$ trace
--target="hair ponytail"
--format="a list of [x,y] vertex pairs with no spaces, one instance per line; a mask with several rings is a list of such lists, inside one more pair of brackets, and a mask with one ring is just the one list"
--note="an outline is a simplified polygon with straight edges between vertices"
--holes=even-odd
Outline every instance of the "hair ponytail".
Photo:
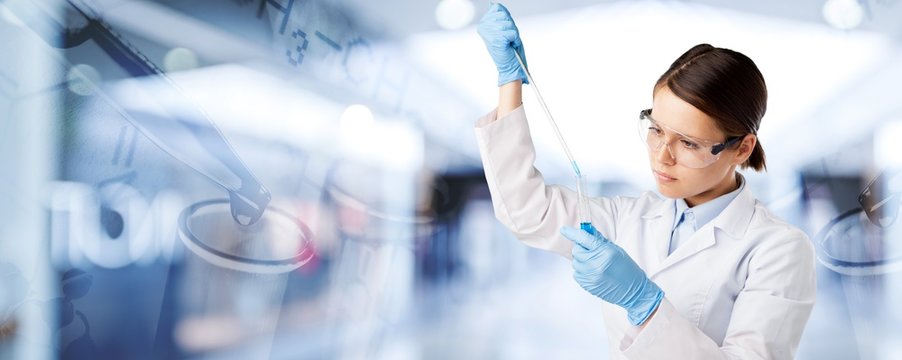
[[742,169],[751,168],[759,172],[766,171],[765,154],[759,138],[756,143],[749,158],[740,166]]

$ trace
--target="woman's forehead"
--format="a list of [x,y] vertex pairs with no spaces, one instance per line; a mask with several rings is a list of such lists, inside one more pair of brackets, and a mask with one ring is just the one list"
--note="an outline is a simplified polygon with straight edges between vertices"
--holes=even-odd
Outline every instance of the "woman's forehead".
[[713,141],[718,141],[724,137],[723,133],[716,126],[715,120],[697,108],[686,102],[675,95],[666,87],[662,87],[654,95],[651,117],[659,124],[683,135],[699,139]]

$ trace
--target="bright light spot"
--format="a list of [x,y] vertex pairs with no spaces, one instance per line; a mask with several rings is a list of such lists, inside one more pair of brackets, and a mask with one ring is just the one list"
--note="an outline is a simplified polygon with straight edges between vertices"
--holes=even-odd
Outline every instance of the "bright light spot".
[[823,15],[826,21],[833,27],[843,30],[850,30],[859,26],[863,19],[864,11],[858,0],[827,0],[823,7]]
[[70,91],[79,95],[85,96],[90,95],[100,82],[100,73],[94,68],[85,64],[79,64],[71,67],[67,75],[67,84]]
[[448,30],[455,30],[460,29],[468,25],[473,19],[475,10],[473,3],[469,0],[441,0],[437,6],[435,14],[438,25],[442,28]]
[[183,48],[173,48],[165,55],[163,63],[166,72],[174,72],[195,69],[198,65],[198,60],[195,54],[190,50]]
[[342,114],[340,120],[340,126],[343,132],[357,132],[361,130],[369,129],[373,126],[374,120],[373,113],[367,106],[356,104],[348,107]]
[[397,170],[409,170],[422,165],[423,147],[422,133],[412,128],[409,124],[397,121],[374,121],[374,115],[369,108],[363,105],[356,104],[348,107],[341,116],[339,123],[339,146],[343,156],[360,161]]
[[[299,89],[286,78],[240,64],[216,64],[187,71],[173,73],[169,76],[183,91],[173,93],[157,80],[140,77],[114,81],[104,84],[112,98],[124,109],[171,117],[173,112],[184,106],[186,96],[190,102],[203,110],[227,136],[231,133],[238,133],[251,138],[265,139],[289,143],[298,148],[321,151],[327,154],[335,150],[335,138],[339,129],[339,121],[348,104],[339,104],[309,89]],[[152,96],[134,96],[136,91]]]

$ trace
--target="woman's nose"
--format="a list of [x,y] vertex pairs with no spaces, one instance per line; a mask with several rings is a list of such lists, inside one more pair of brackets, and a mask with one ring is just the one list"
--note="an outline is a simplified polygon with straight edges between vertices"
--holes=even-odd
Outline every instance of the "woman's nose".
[[670,144],[665,142],[660,145],[658,149],[655,150],[656,152],[655,156],[657,161],[663,164],[672,165],[675,163],[675,158],[670,148]]

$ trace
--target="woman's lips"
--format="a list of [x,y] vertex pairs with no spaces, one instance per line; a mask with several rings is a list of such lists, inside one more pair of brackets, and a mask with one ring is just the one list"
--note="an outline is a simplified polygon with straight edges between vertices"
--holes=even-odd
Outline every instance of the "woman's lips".
[[677,179],[665,173],[655,170],[653,170],[654,173],[656,177],[659,181],[665,182],[669,182],[677,180]]

